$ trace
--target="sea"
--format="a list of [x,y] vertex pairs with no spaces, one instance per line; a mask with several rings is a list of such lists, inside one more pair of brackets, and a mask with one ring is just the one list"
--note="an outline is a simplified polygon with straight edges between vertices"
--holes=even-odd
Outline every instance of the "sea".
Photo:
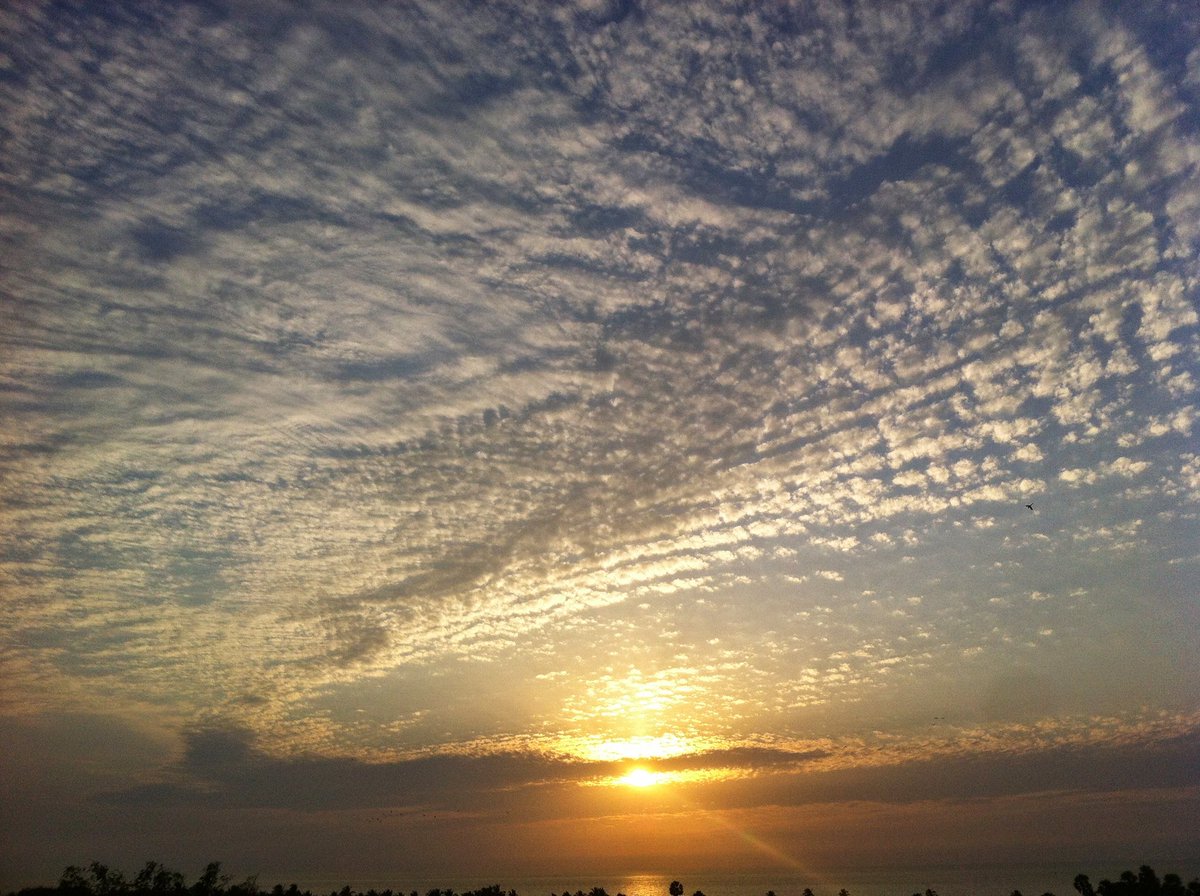
[[[749,873],[717,872],[668,875],[653,873],[616,874],[606,873],[533,877],[493,876],[407,876],[403,874],[367,880],[296,878],[298,885],[320,896],[340,890],[346,884],[359,891],[388,889],[407,894],[414,890],[423,896],[431,889],[451,889],[459,893],[497,884],[506,891],[514,890],[521,896],[562,896],[601,887],[611,896],[668,896],[671,882],[679,879],[687,896],[700,892],[707,896],[763,896],[771,891],[777,896],[799,896],[808,888],[817,896],[836,896],[843,888],[852,896],[922,896],[930,889],[940,896],[1011,896],[1016,890],[1025,896],[1076,896],[1072,881],[1078,873],[1087,874],[1094,885],[1104,878],[1116,879],[1126,867],[1025,866],[1005,865],[1000,866],[830,872],[768,871]],[[1156,872],[1195,873],[1193,869],[1155,866]],[[259,883],[280,881],[286,884],[292,881],[263,874]]]

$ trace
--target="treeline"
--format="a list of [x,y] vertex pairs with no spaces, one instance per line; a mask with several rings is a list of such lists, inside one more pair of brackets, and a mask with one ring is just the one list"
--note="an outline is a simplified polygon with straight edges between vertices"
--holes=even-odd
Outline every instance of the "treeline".
[[1093,888],[1087,875],[1081,874],[1077,875],[1074,881],[1074,889],[1082,896],[1200,896],[1200,879],[1194,878],[1185,885],[1179,875],[1172,873],[1165,874],[1160,880],[1152,868],[1147,865],[1142,865],[1137,873],[1126,871],[1121,874],[1117,881],[1103,880]]
[[[319,896],[308,889],[302,890],[294,882],[287,886],[278,883],[269,888],[260,886],[255,875],[237,883],[221,871],[220,862],[210,862],[196,881],[190,884],[182,874],[150,860],[133,878],[100,862],[93,862],[85,868],[68,865],[55,887],[32,887],[9,893],[8,896]],[[461,893],[448,889],[430,889],[423,896],[518,896],[515,890],[505,890],[497,884]],[[393,889],[358,891],[347,886],[330,892],[327,896],[422,896],[416,889],[408,892]]]
[[[279,883],[267,889],[259,885],[254,875],[236,884],[223,873],[219,862],[210,862],[195,882],[189,884],[182,874],[150,860],[133,878],[96,861],[84,868],[68,865],[55,887],[32,887],[10,892],[7,896],[319,896],[310,890],[301,890],[294,882],[286,887]],[[1137,872],[1125,871],[1115,881],[1104,879],[1094,886],[1087,875],[1081,873],[1074,878],[1073,885],[1079,896],[1200,896],[1200,878],[1194,878],[1185,885],[1179,874],[1167,873],[1160,879],[1150,866],[1142,865]],[[424,896],[518,896],[517,891],[494,885],[457,893],[451,889],[429,889]],[[330,892],[327,896],[422,896],[417,890],[408,891],[391,889],[358,891],[346,886]],[[561,896],[610,896],[602,887],[594,887],[589,891],[564,892]],[[668,896],[682,896],[684,887],[677,881],[672,881]],[[818,896],[811,889],[805,888],[802,896]],[[931,888],[922,896],[939,896]],[[836,896],[852,896],[842,888]],[[1017,889],[1010,896],[1023,896]],[[774,891],[768,891],[766,896],[775,896]],[[693,896],[705,896],[699,890]]]

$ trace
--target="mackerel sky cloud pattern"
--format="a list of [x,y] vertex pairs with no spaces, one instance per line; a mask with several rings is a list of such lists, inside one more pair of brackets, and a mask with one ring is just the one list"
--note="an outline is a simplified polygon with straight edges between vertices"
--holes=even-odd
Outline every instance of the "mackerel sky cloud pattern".
[[[562,788],[565,813],[594,814],[577,783],[616,773],[610,743],[653,745],[672,771],[726,769],[728,788],[696,799],[741,808],[910,793],[897,768],[955,769],[988,754],[1028,768],[1099,750],[1112,775],[1030,773],[1028,791],[1100,791],[1129,772],[1129,788],[1179,788],[1200,727],[1198,591],[1197,285],[1200,268],[1200,19],[1192,5],[1026,4],[643,4],[571,3],[24,5],[0,13],[0,644],[0,703],[19,768],[69,765],[65,731],[110,729],[151,759],[100,758],[78,794],[102,814],[122,805],[334,806],[360,787],[433,812],[486,812],[467,790],[437,786],[442,762],[536,813],[527,787]],[[932,798],[1008,793],[955,773]],[[297,792],[288,782],[324,776],[333,783]],[[1158,755],[1161,777],[1132,773]]]

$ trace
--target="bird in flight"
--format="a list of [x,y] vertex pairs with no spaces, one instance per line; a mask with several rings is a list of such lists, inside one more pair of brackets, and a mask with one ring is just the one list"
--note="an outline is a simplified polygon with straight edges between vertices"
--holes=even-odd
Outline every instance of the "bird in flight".
[[1033,511],[1034,507],[1032,503],[1028,503],[1030,504],[1025,504],[1025,505],[1029,510]]

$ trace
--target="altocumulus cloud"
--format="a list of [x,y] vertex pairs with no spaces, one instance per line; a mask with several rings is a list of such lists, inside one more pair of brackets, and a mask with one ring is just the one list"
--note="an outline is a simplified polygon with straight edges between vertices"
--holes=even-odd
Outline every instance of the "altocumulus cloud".
[[[0,536],[5,711],[80,710],[102,697],[117,715],[149,714],[186,741],[183,766],[164,764],[159,794],[172,773],[300,794],[309,771],[423,799],[449,777],[575,782],[607,771],[538,757],[567,737],[660,733],[686,712],[688,735],[768,752],[728,763],[771,767],[775,749],[830,752],[869,766],[845,731],[892,728],[918,749],[935,714],[970,744],[1007,737],[1034,714],[1060,719],[1046,750],[1063,750],[1089,726],[1117,745],[1169,719],[1173,737],[1193,738],[1197,672],[1175,660],[1195,633],[1196,389],[1200,23],[1189,7],[1164,4],[1140,16],[1100,5],[812,3],[734,11],[718,4],[522,4],[109,9],[31,4],[4,13],[1,93],[4,263]],[[1013,677],[1061,684],[1024,704],[994,696]],[[462,744],[506,744],[523,750],[471,760]]]

